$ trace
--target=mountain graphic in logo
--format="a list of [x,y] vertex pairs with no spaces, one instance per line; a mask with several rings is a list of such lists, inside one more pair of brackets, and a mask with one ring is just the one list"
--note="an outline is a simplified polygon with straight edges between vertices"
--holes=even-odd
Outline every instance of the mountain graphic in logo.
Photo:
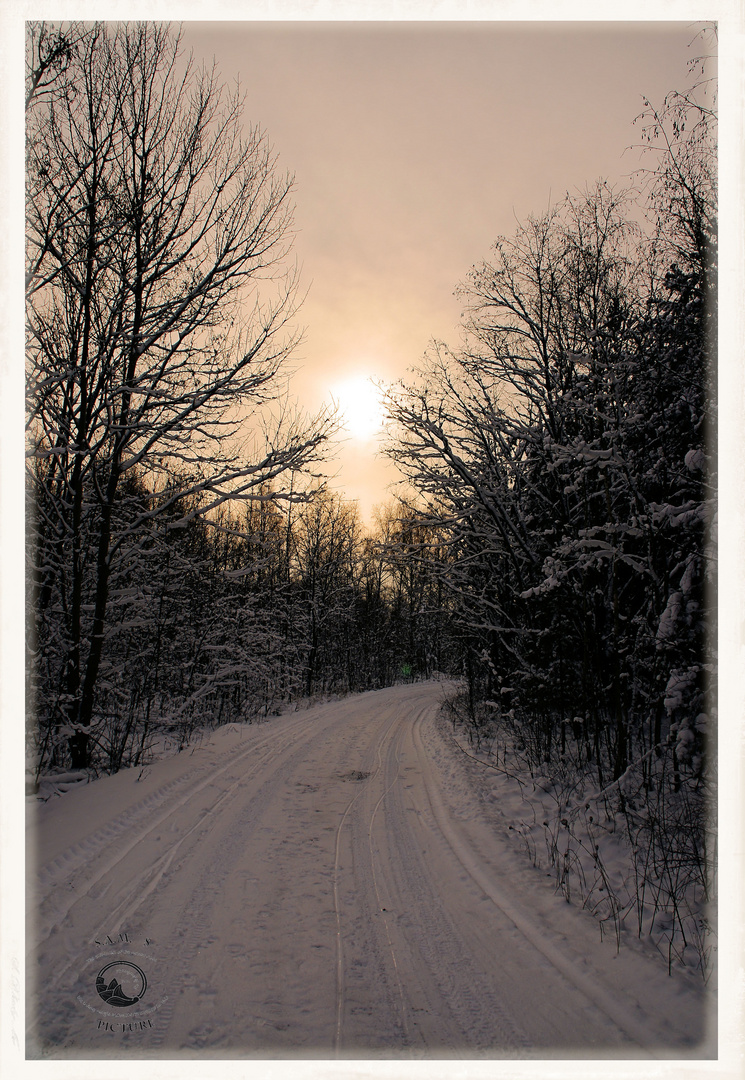
[[[121,1008],[132,1006],[141,1000],[147,988],[147,980],[143,971],[136,965],[128,961],[115,961],[104,966],[99,972],[96,978],[96,989],[100,997],[109,1005]],[[109,971],[108,981],[104,976]]]

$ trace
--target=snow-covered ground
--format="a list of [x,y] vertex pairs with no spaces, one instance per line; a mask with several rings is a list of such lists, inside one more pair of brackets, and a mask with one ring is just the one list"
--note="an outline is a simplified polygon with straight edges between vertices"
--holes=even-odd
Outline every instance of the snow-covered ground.
[[[692,973],[669,974],[660,957],[643,941],[617,948],[588,913],[566,903],[547,872],[530,864],[509,832],[510,808],[494,801],[492,780],[455,749],[439,711],[440,683],[393,687],[288,714],[264,724],[221,727],[198,748],[82,786],[44,801],[28,798],[27,1055],[34,1059],[153,1058],[338,1059],[325,1075],[363,1075],[359,1059],[502,1059],[672,1059],[693,1063],[716,1057],[713,996]],[[96,975],[109,964],[104,981],[114,977],[136,1004],[114,1007],[96,993]],[[349,1072],[337,1072],[339,1059],[358,1059]]]

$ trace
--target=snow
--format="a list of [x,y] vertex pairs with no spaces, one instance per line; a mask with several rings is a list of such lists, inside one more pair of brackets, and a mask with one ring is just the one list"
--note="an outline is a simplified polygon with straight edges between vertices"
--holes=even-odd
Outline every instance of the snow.
[[698,447],[690,449],[686,454],[684,461],[686,466],[690,472],[699,472],[704,470],[705,466],[705,458],[703,450]]
[[[685,970],[672,975],[648,942],[625,939],[620,950],[589,913],[565,902],[546,870],[528,859],[518,835],[526,810],[519,790],[459,752],[439,711],[442,683],[395,687],[320,705],[255,725],[231,724],[217,730],[197,748],[41,799],[27,798],[29,869],[27,947],[29,1057],[41,1062],[107,1058],[106,1074],[114,1074],[115,1058],[149,1059],[255,1059],[267,1064],[293,1060],[319,1063],[312,1076],[419,1075],[419,1065],[468,1058],[476,1077],[479,1063],[501,1059],[520,1072],[535,1059],[590,1061],[658,1061],[699,1062],[716,1056],[712,1025],[714,996]],[[138,1005],[115,1011],[95,995],[95,974],[115,958],[136,965],[147,975],[148,990]],[[385,1061],[405,1064],[406,1072],[385,1072]],[[346,1072],[339,1061],[320,1068],[324,1058],[356,1062]]]

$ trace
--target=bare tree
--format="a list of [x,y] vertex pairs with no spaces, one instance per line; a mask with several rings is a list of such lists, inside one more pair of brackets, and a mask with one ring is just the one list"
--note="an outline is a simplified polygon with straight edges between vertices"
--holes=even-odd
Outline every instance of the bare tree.
[[66,73],[73,54],[73,50],[86,34],[86,29],[77,25],[70,25],[65,31],[47,23],[41,22],[30,22],[27,27],[26,56],[26,83],[25,106],[27,110],[38,101],[53,94],[59,87]]
[[[716,308],[716,266],[718,215],[717,185],[718,81],[715,74],[717,37],[717,26],[707,26],[697,34],[702,50],[690,59],[688,87],[668,93],[660,106],[644,98],[644,111],[635,120],[641,131],[641,146],[652,163],[639,171],[638,179],[648,197],[650,215],[655,223],[655,246],[663,252],[668,263],[674,260],[687,271],[702,275],[702,284],[709,309]],[[711,328],[713,348],[715,329]],[[713,323],[713,313],[710,309],[709,316]]]
[[309,697],[320,688],[324,690],[355,684],[351,678],[353,627],[361,544],[361,528],[356,504],[327,489],[323,489],[295,520],[292,527],[293,567],[297,582],[297,605],[305,623],[305,691]]
[[[85,35],[37,33],[42,58],[31,81],[36,95],[55,64],[65,66],[65,77],[29,113],[27,183],[27,351],[29,452],[37,504],[34,578],[36,610],[44,610],[56,588],[66,641],[60,670],[74,766],[85,765],[113,569],[141,524],[170,504],[161,491],[175,469],[195,477],[202,514],[229,498],[247,498],[288,470],[301,470],[316,458],[330,430],[328,417],[305,424],[286,415],[248,460],[242,449],[246,420],[281,391],[283,366],[296,341],[288,327],[295,313],[296,276],[285,264],[292,240],[291,178],[280,174],[263,132],[243,124],[241,97],[224,93],[214,71],[198,70],[180,54],[179,36],[161,24],[92,26]],[[127,515],[122,506],[124,476],[146,474],[154,497],[150,509]],[[268,303],[259,298],[259,287],[272,295]]]
[[[716,223],[714,113],[690,93],[670,95],[661,109],[648,111],[650,145],[660,153],[642,188],[621,197],[603,183],[520,226],[512,239],[500,239],[461,289],[467,308],[461,348],[431,347],[413,381],[387,394],[393,427],[387,451],[421,499],[420,519],[441,537],[436,572],[452,594],[452,620],[463,641],[467,693],[455,694],[453,708],[482,746],[493,745],[497,764],[509,754],[526,776],[549,778],[557,793],[555,819],[544,821],[550,858],[568,880],[571,847],[594,852],[594,870],[600,866],[596,809],[584,796],[598,790],[628,842],[636,896],[613,895],[614,919],[624,906],[636,911],[639,934],[661,909],[671,913],[670,955],[695,941],[702,973],[707,977],[708,924],[701,914],[715,892],[712,851],[706,829],[715,772],[708,752],[716,715],[716,645],[707,634],[715,604],[716,562],[715,456],[705,434],[715,426]],[[651,215],[645,231],[627,216],[629,196]],[[572,803],[593,812],[579,825]],[[602,903],[612,894],[604,877]]]

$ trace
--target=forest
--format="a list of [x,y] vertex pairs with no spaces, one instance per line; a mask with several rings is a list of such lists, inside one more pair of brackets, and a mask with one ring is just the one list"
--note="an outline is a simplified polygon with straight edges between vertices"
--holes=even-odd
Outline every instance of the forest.
[[[556,807],[542,826],[560,884],[592,872],[612,923],[632,911],[640,929],[665,911],[671,951],[695,943],[703,972],[708,972],[716,853],[716,94],[708,54],[691,62],[686,90],[646,106],[630,136],[644,147],[642,164],[625,190],[600,180],[520,223],[512,237],[484,238],[487,257],[457,286],[465,309],[459,345],[433,341],[408,378],[385,392],[389,421],[384,451],[401,471],[401,487],[365,528],[356,507],[327,483],[339,421],[331,412],[305,417],[289,399],[286,370],[295,345],[298,282],[290,264],[293,178],[280,174],[263,132],[244,125],[241,105],[210,72],[183,61],[173,30],[159,25],[30,25],[27,46],[27,742],[31,776],[82,770],[93,776],[145,764],[164,740],[181,749],[206,726],[263,719],[305,700],[444,675],[455,683],[447,711],[456,735],[483,764],[551,792]],[[603,876],[601,837],[610,830],[623,834],[635,884],[627,899]]]

